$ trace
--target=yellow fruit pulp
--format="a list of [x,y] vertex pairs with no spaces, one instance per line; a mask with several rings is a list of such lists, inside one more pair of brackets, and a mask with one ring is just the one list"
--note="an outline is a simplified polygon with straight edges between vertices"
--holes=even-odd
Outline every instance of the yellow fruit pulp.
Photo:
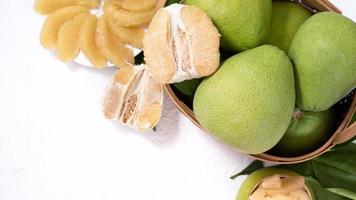
[[69,62],[75,59],[79,51],[79,35],[82,25],[86,19],[89,15],[90,14],[85,13],[77,16],[73,19],[66,22],[60,29],[58,35],[57,47],[58,55],[59,59],[64,62]]
[[98,20],[96,31],[96,43],[101,52],[105,57],[105,58],[118,67],[131,67],[132,64],[134,64],[134,59],[133,52],[128,48],[117,38],[111,33],[107,26],[105,17],[101,16]]
[[105,58],[97,46],[96,43],[95,39],[97,22],[97,17],[92,15],[87,17],[87,18],[83,24],[81,30],[79,34],[79,45],[80,49],[88,59],[93,65],[94,67],[98,68],[102,68],[106,66],[106,60]]
[[122,0],[121,4],[122,8],[127,9],[125,10],[136,11],[146,11],[154,8],[157,2],[157,0]]
[[48,49],[52,49],[56,48],[59,30],[64,23],[69,20],[82,13],[89,13],[89,11],[86,7],[80,6],[75,6],[71,7],[68,7],[60,9],[54,12],[48,16],[43,26],[41,33],[40,40],[43,47]]
[[86,7],[90,8],[94,8],[98,6],[99,2],[99,0],[35,0],[35,11],[41,14],[49,14],[59,9],[66,7],[75,6],[77,5]]
[[121,42],[131,45],[137,48],[142,48],[142,44],[144,35],[144,29],[141,27],[123,27],[118,25],[112,17],[109,16],[105,19],[107,19],[107,23],[110,30],[117,38],[119,38]]
[[135,11],[131,11],[123,9],[117,9],[114,14],[114,17],[119,25],[127,27],[137,26],[146,24],[150,22],[152,18],[155,14],[157,10],[154,7],[153,9],[146,11],[141,12]]

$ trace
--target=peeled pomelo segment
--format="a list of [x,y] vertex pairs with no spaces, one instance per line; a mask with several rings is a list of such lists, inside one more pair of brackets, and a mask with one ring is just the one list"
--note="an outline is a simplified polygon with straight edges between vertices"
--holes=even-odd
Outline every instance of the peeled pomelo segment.
[[77,55],[79,51],[79,35],[82,25],[86,19],[89,15],[90,14],[85,13],[77,16],[73,19],[66,22],[63,25],[60,29],[58,35],[57,47],[58,55],[59,59],[64,62],[68,62],[74,60]]
[[163,99],[163,91],[162,86],[159,82],[155,81],[144,65],[140,65],[130,69],[128,68],[121,68],[114,76],[107,88],[104,95],[103,102],[103,114],[109,119],[118,121],[140,131],[146,131],[151,129],[156,126],[161,116]]
[[122,0],[121,4],[122,8],[123,8],[127,10],[134,11],[146,11],[151,9],[154,8],[157,2],[157,0]]
[[48,16],[43,26],[40,37],[40,40],[43,47],[48,49],[52,49],[56,48],[59,30],[64,23],[69,20],[80,14],[85,13],[89,13],[89,11],[86,7],[80,6],[74,6],[72,7],[68,7],[60,9],[54,12]]
[[79,45],[80,49],[92,64],[94,67],[98,68],[102,68],[106,66],[106,60],[105,58],[97,46],[96,43],[95,39],[97,22],[97,17],[92,15],[89,15],[83,24],[80,31],[79,36]]
[[129,82],[135,74],[134,74],[135,72],[133,68],[134,67],[125,67],[120,69],[119,73],[116,73],[114,77],[114,79],[117,83],[122,84],[128,84]]
[[155,9],[157,8],[152,8],[152,9],[145,11],[140,12],[138,11],[131,11],[124,9],[117,9],[114,14],[114,17],[119,25],[127,27],[137,26],[146,24],[150,22],[152,18],[155,14],[157,10]]
[[98,20],[96,31],[96,43],[101,52],[108,61],[109,61],[118,67],[129,67],[134,64],[134,59],[133,52],[128,48],[117,38],[111,33],[107,25],[106,20],[104,16],[101,16]]
[[66,7],[74,6],[79,5],[77,6],[82,6],[90,8],[94,8],[98,6],[99,2],[99,0],[35,0],[35,5],[34,7],[36,12],[40,13],[41,14],[49,14],[59,9]]
[[113,16],[114,16],[114,14],[120,7],[121,9],[121,1],[119,0],[105,0],[103,5],[103,9],[104,15]]
[[175,71],[175,58],[174,58],[169,43],[170,39],[170,17],[168,12],[163,9],[159,9],[153,18],[149,27],[144,37],[143,44],[143,48],[146,62],[148,67],[152,74],[155,78],[163,83],[167,83],[171,80],[174,75]]
[[219,33],[217,29],[213,24],[211,19],[207,14],[197,7],[193,6],[184,6],[181,11],[181,16],[185,26],[187,33],[188,40],[191,42],[191,49],[193,62],[193,66],[194,66],[199,75],[204,76],[210,75],[216,71],[219,65],[220,59],[219,47],[220,43],[220,37]]
[[143,38],[145,33],[143,28],[141,27],[123,27],[118,25],[113,18],[108,16],[106,19],[107,19],[107,23],[109,27],[111,32],[123,43],[128,44],[134,47],[138,48],[142,48]]
[[157,103],[152,103],[154,104],[146,104],[145,107],[142,108],[142,112],[139,113],[137,117],[136,123],[136,127],[140,130],[146,130],[154,128],[157,125],[160,120],[162,110],[162,106],[161,105]]

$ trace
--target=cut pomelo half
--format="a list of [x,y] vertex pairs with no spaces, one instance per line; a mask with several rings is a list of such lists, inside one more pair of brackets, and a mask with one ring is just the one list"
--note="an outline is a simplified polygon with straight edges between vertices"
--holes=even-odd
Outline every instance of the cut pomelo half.
[[137,26],[139,27],[125,27],[119,26],[116,22],[112,17],[109,16],[105,19],[107,19],[107,23],[109,27],[111,32],[118,38],[119,38],[121,42],[125,43],[137,48],[141,48],[142,49],[143,44],[144,31],[143,27]]
[[85,13],[77,16],[71,20],[67,21],[63,25],[60,29],[58,35],[57,47],[58,55],[59,59],[64,62],[69,62],[75,59],[79,51],[79,34],[81,30],[82,26],[82,25],[89,15],[89,14]]
[[35,5],[34,7],[36,12],[40,13],[41,14],[49,14],[59,9],[66,7],[74,6],[79,5],[77,6],[82,6],[90,8],[94,8],[98,6],[99,2],[99,0],[35,0]]
[[163,83],[169,83],[180,82],[186,80],[208,76],[215,72],[219,66],[220,58],[219,50],[220,36],[217,29],[213,24],[209,16],[197,7],[178,4],[174,4],[159,10],[153,18],[147,31],[144,38],[143,45],[145,60],[149,69],[155,78]]
[[158,123],[161,116],[163,100],[163,89],[161,83],[155,80],[152,76],[146,69],[145,64],[131,68],[121,68],[114,76],[109,85],[108,85],[103,98],[103,112],[106,118],[118,121],[139,131],[147,131],[155,127]]
[[89,13],[89,12],[88,8],[81,6],[74,6],[72,7],[68,7],[60,9],[54,12],[48,16],[43,26],[40,37],[40,40],[43,47],[49,49],[55,49],[57,44],[58,34],[59,30],[64,23],[69,20],[82,13]]
[[96,44],[95,37],[96,33],[97,21],[97,17],[92,15],[89,15],[83,24],[81,30],[79,34],[79,45],[81,50],[94,67],[98,68],[102,68],[106,66],[106,60],[105,58],[99,49]]
[[304,177],[299,175],[292,171],[282,169],[272,168],[264,168],[254,172],[248,176],[241,186],[237,196],[236,200],[294,200],[312,200],[315,198],[305,183]]
[[132,50],[128,48],[117,38],[111,33],[107,25],[106,21],[105,16],[101,16],[98,20],[96,31],[96,43],[101,52],[108,61],[109,61],[118,67],[131,67],[134,63],[134,58]]
[[146,11],[152,9],[156,6],[157,0],[122,0],[121,5],[121,7],[127,10],[134,11]]

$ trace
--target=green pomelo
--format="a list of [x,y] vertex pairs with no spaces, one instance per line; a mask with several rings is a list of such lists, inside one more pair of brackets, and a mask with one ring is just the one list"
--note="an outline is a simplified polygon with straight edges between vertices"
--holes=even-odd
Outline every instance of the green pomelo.
[[310,12],[302,6],[292,2],[284,1],[273,1],[272,6],[272,11],[271,28],[269,38],[267,39],[267,43],[278,47],[286,52],[288,52],[291,42],[294,36],[301,24],[311,16]]
[[[248,200],[250,195],[253,191],[252,191],[255,187],[258,184],[265,178],[277,174],[283,176],[300,176],[300,175],[292,171],[284,169],[274,168],[265,168],[258,170],[250,174],[247,178],[242,184],[240,188],[236,197],[236,200]],[[312,193],[312,199],[314,199],[314,195]],[[308,190],[312,192],[310,189]]]
[[202,81],[195,94],[193,104],[194,112],[199,122],[218,139],[245,153],[256,154],[264,152],[275,146],[282,137],[289,125],[294,110],[295,102],[295,96],[294,79],[292,65],[286,54],[277,48],[269,45],[265,45],[236,55],[225,61],[215,74]]
[[289,50],[289,54],[294,64],[295,69],[297,100],[297,106],[303,110],[312,111],[323,111],[328,109],[344,97],[356,87],[356,24],[349,19],[339,14],[331,12],[322,12],[311,17],[306,21],[302,25],[297,32],[292,42]]
[[294,114],[290,125],[286,133],[283,137],[281,141],[271,150],[275,155],[290,156],[299,156],[304,154],[309,153],[322,145],[331,135],[334,130],[335,120],[333,112],[329,110],[318,112],[304,112],[297,110]]
[[272,8],[272,4],[271,0],[185,0],[184,3],[197,6],[206,12],[212,19],[219,30],[220,34],[222,35],[221,39],[222,47],[226,50],[238,52],[250,49],[265,43],[269,33],[270,23]]

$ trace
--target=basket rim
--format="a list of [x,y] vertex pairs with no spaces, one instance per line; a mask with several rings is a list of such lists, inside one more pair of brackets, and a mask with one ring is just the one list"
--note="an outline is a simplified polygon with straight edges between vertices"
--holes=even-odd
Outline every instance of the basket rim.
[[[253,158],[266,162],[278,164],[293,164],[307,161],[317,157],[329,150],[336,145],[334,142],[337,137],[346,129],[347,129],[353,115],[356,111],[356,92],[351,99],[353,99],[345,117],[341,123],[338,128],[333,134],[325,143],[325,144],[320,147],[312,152],[301,156],[292,157],[288,157],[276,156],[265,153],[257,154],[245,154]],[[166,84],[168,85],[164,85],[164,89],[173,102],[181,113],[189,119],[192,123],[205,132],[210,133],[205,128],[201,126],[195,117],[193,111],[184,104],[175,94],[170,85]]]

